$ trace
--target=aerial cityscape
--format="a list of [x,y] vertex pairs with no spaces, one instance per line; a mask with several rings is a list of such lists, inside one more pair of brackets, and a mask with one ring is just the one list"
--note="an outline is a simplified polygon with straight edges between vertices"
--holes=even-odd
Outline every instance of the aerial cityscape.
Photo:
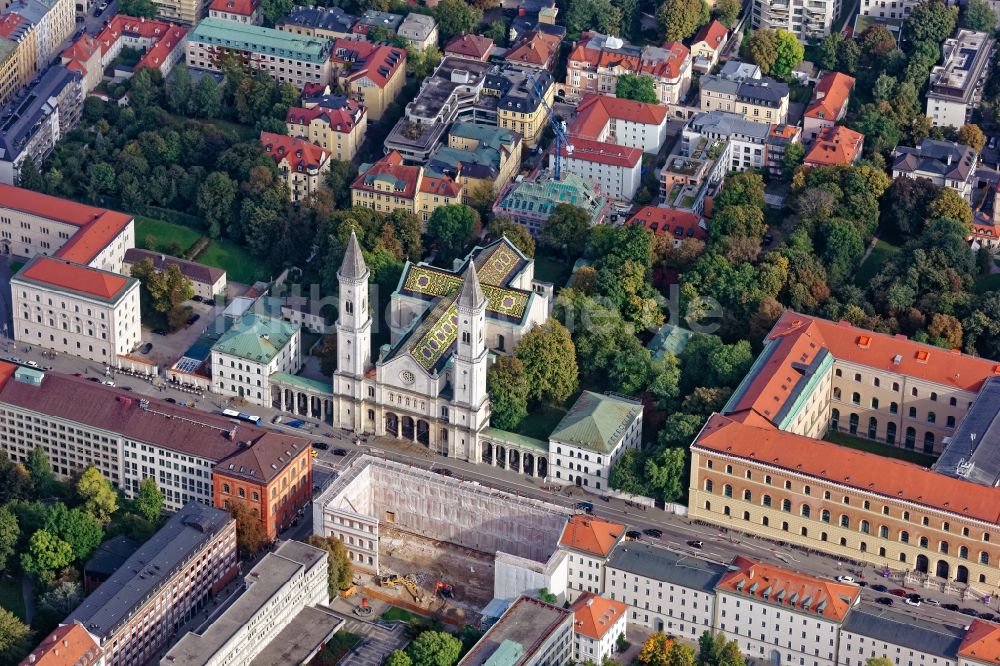
[[0,666],[998,666],[1000,662],[1000,199],[1000,0],[301,0],[0,0]]

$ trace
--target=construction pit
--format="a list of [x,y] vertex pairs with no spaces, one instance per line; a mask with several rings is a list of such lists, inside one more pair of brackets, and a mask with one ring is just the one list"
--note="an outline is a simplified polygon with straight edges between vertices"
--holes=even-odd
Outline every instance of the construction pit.
[[364,455],[353,462],[326,490],[314,499],[314,530],[319,536],[338,536],[345,544],[356,571],[356,592],[351,600],[378,599],[422,615],[432,616],[454,625],[479,624],[481,610],[493,600],[497,590],[495,578],[497,560],[524,562],[529,568],[543,568],[554,551],[569,512],[561,507],[433,473],[427,470]]

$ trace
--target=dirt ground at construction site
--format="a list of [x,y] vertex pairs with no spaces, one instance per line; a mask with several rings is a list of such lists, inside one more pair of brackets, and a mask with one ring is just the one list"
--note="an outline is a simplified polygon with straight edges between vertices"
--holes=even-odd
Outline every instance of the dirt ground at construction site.
[[[379,554],[381,574],[396,574],[402,577],[414,576],[423,597],[423,603],[416,603],[430,612],[438,612],[447,606],[447,615],[455,619],[466,617],[471,624],[479,617],[478,612],[493,598],[494,574],[494,560],[493,555],[438,541],[396,529],[387,528],[383,524],[380,528],[380,547]],[[439,580],[453,587],[453,597],[445,602],[434,596],[435,586]],[[400,585],[391,590],[383,588],[386,592],[394,593],[402,601],[414,603],[414,599],[404,586]]]

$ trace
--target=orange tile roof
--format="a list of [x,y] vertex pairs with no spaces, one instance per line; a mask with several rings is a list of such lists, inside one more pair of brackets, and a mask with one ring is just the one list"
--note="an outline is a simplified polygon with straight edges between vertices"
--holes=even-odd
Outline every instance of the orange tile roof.
[[860,599],[861,587],[815,577],[771,564],[759,562],[743,556],[737,556],[730,566],[737,569],[724,575],[717,584],[716,589],[802,612],[820,616],[838,622],[842,622],[850,610]]
[[821,76],[814,91],[813,97],[804,114],[805,117],[836,121],[847,103],[851,92],[856,82],[855,78],[840,72],[827,72]]
[[[570,153],[565,145],[560,147],[561,154],[564,158],[581,160],[615,167],[634,168],[641,162],[643,151],[639,148],[634,148],[577,137],[570,138],[574,150]],[[549,151],[554,153],[554,148]]]
[[330,151],[300,138],[262,131],[260,136],[260,140],[265,152],[269,154],[277,164],[287,160],[289,169],[294,172],[303,173],[321,168],[329,159],[331,155]]
[[865,135],[842,126],[825,127],[818,135],[817,139],[804,158],[804,164],[811,166],[824,166],[851,165],[860,157]]
[[549,65],[561,42],[560,37],[537,31],[530,31],[510,48],[504,57],[507,61],[544,67]]
[[135,71],[145,68],[159,69],[175,49],[183,47],[187,29],[179,25],[159,20],[132,17],[122,14],[116,14],[98,37],[105,55],[123,35],[150,40],[154,42],[135,66]]
[[1000,626],[976,618],[971,624],[958,650],[958,655],[976,661],[993,664],[1000,663]]
[[18,14],[14,13],[9,13],[0,17],[0,37],[8,38],[21,26],[28,22],[25,18]]
[[712,20],[710,23],[702,27],[694,37],[693,44],[697,44],[701,42],[707,43],[710,48],[717,51],[724,45],[728,31],[727,27],[717,20]]
[[470,57],[481,60],[485,60],[493,48],[494,44],[493,39],[478,35],[463,33],[453,38],[445,47],[444,51],[445,55],[455,55],[459,56]]
[[685,45],[678,41],[672,41],[661,45],[668,53],[666,60],[650,60],[643,58],[638,72],[650,74],[655,77],[676,78],[681,75],[683,63],[690,58],[690,51]]
[[95,54],[99,54],[101,50],[100,44],[97,39],[85,32],[81,37],[74,42],[72,45],[62,52],[61,56],[66,67],[72,70],[85,74],[86,72],[86,64]]
[[411,199],[415,196],[417,189],[417,184],[421,177],[420,167],[410,166],[402,164],[402,158],[398,152],[394,151],[374,163],[364,173],[360,173],[352,184],[351,189],[374,191],[374,187],[369,181],[378,179],[395,181],[395,190],[394,195],[402,198]]
[[594,35],[586,31],[582,38],[570,53],[568,61],[580,67],[584,64],[588,65],[587,69],[605,68],[610,69],[621,69],[636,73],[646,73],[658,78],[675,78],[680,75],[683,63],[690,57],[690,50],[678,41],[667,42],[660,48],[668,52],[664,59],[645,58],[645,50],[639,55],[634,55],[615,50],[606,50],[602,48],[587,48]]
[[211,10],[246,16],[251,16],[257,10],[257,2],[254,0],[213,0],[209,8]]
[[365,109],[357,102],[353,100],[345,100],[343,106],[335,108],[318,105],[310,108],[294,107],[289,108],[286,117],[286,123],[298,125],[309,125],[313,120],[320,119],[335,131],[349,134],[364,115]]
[[350,67],[349,71],[344,75],[350,83],[362,78],[367,78],[380,88],[384,88],[390,80],[401,67],[405,68],[407,53],[404,49],[381,43],[375,44],[363,38],[338,38],[333,41],[330,62]]
[[30,664],[34,666],[91,666],[100,660],[101,651],[99,647],[86,631],[82,625],[74,623],[56,628],[21,662],[21,666],[26,666]]
[[567,130],[567,134],[597,140],[611,119],[621,120],[643,124],[660,125],[666,121],[667,108],[661,105],[616,98],[604,95],[586,95],[578,106],[576,118]]
[[601,557],[607,557],[623,535],[625,529],[624,525],[603,520],[586,515],[576,514],[569,519],[562,533],[559,544],[566,547]]
[[940,474],[916,464],[850,448],[769,427],[758,427],[717,414],[711,417],[691,446],[695,449],[748,460],[891,499],[946,511],[957,516],[978,519],[995,525],[1000,523],[1000,488],[995,488]]
[[452,198],[458,197],[461,193],[461,185],[448,176],[439,177],[424,176],[420,182],[420,191],[429,194],[436,194]]
[[625,616],[628,607],[622,602],[605,598],[590,592],[585,592],[570,606],[570,610],[574,615],[574,632],[596,640],[599,640]]
[[17,277],[24,278],[54,287],[111,301],[115,300],[133,280],[129,278],[106,271],[91,268],[52,257],[38,256],[19,272]]
[[[672,234],[678,238],[694,237],[703,240],[707,237],[707,230],[703,224],[703,218],[692,212],[654,206],[646,206],[641,209],[629,220],[627,224],[639,224],[658,234]],[[677,234],[677,229],[681,229],[681,234]],[[688,230],[693,230],[689,236]]]
[[0,361],[0,388],[6,385],[7,381],[13,376],[18,366],[15,364],[4,361]]

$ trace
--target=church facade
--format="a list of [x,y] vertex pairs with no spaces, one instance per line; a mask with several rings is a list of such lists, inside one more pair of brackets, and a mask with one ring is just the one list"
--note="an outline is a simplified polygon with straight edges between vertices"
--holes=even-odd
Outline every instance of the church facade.
[[505,238],[475,249],[451,271],[420,263],[407,263],[390,303],[391,344],[383,346],[376,360],[371,357],[372,318],[368,287],[369,273],[356,238],[352,233],[339,274],[339,315],[337,324],[338,364],[333,379],[333,425],[361,434],[395,437],[419,442],[442,455],[480,463],[483,432],[489,428],[490,406],[486,388],[486,371],[491,356],[510,353],[524,334],[547,319],[552,301],[551,285],[534,280],[534,263]]

